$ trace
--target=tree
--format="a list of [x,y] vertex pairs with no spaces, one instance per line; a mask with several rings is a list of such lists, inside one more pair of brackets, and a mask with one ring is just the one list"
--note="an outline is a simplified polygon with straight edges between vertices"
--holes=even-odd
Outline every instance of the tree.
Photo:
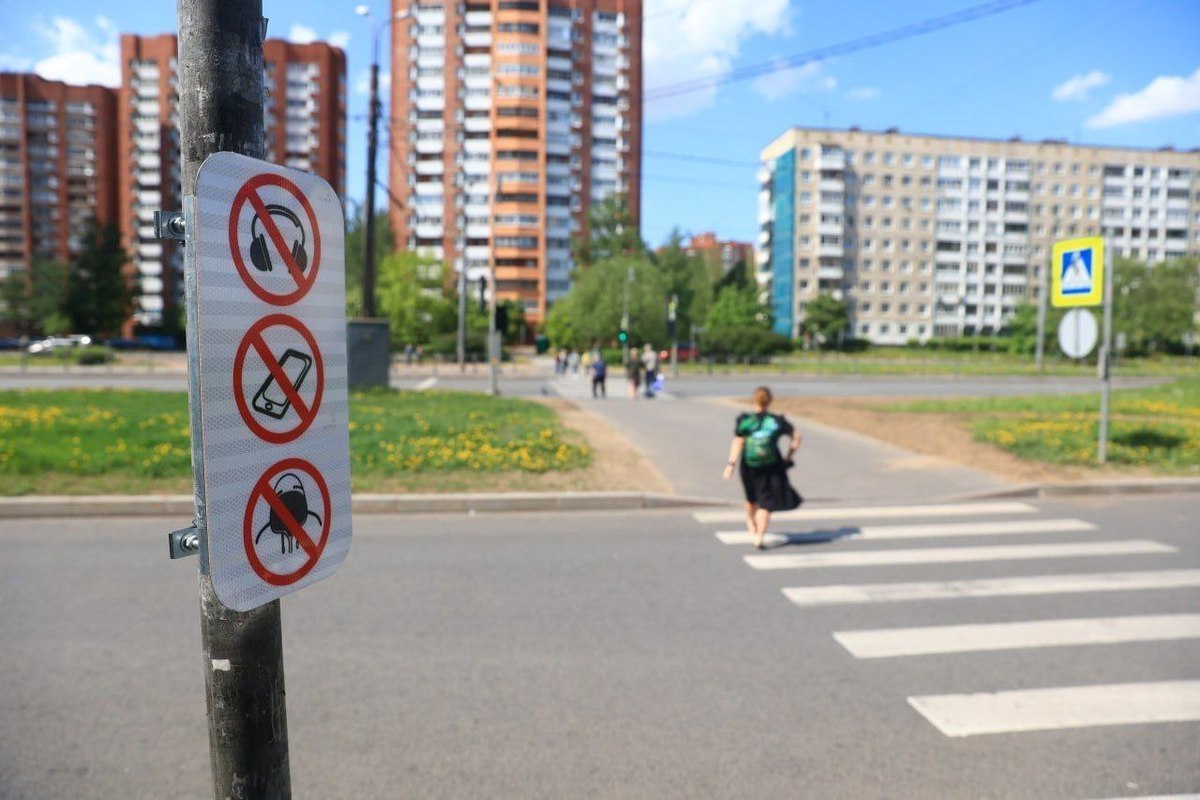
[[720,277],[713,286],[714,293],[719,293],[723,288],[732,287],[742,289],[750,289],[755,288],[755,283],[750,266],[745,260],[741,259],[734,264],[729,271]]
[[572,290],[553,306],[546,322],[546,333],[554,344],[560,346],[586,347],[596,343],[614,341],[620,328],[626,284],[632,269],[633,280],[629,282],[630,338],[633,344],[650,343],[664,344],[667,340],[666,319],[666,291],[662,273],[646,259],[635,257],[620,257],[600,262],[579,272]]
[[848,329],[850,321],[848,304],[844,301],[836,299],[832,294],[823,292],[807,304],[803,326],[803,331],[817,342],[819,346],[824,343],[834,341]]
[[56,261],[36,258],[32,260],[28,274],[24,271],[11,272],[0,285],[0,302],[3,306],[1,319],[11,322],[16,329],[28,335],[39,333],[50,335],[68,333],[71,324],[63,312],[67,290],[68,266]]
[[712,298],[712,287],[708,268],[700,257],[687,254],[682,245],[683,238],[678,229],[673,229],[667,241],[653,256],[653,262],[662,273],[667,297],[677,297],[677,337],[685,335],[693,323],[700,324],[706,317]]
[[706,325],[710,332],[714,329],[725,328],[754,327],[769,329],[771,321],[769,310],[760,303],[754,290],[727,287],[719,293],[707,316]]
[[[362,206],[355,206],[352,214],[348,215],[345,239],[345,275],[347,316],[353,318],[362,316],[362,284],[365,235],[365,216]],[[394,237],[387,211],[376,213],[375,228],[375,253],[378,265],[395,249]],[[379,281],[377,272],[377,293]]]
[[576,237],[572,243],[572,255],[576,266],[587,266],[620,256],[641,256],[646,250],[628,207],[626,196],[622,194],[614,194],[591,206],[588,216],[588,235]]
[[1162,351],[1178,345],[1186,335],[1195,330],[1196,300],[1200,262],[1195,257],[1152,265],[1118,258],[1114,266],[1113,307],[1113,330],[1125,334],[1128,354],[1146,354]]
[[391,339],[394,347],[401,348],[407,344],[428,344],[437,334],[453,330],[456,324],[457,312],[455,303],[443,294],[444,265],[439,261],[407,251],[389,254],[380,261],[377,285],[377,300],[379,311],[390,323]]
[[83,239],[83,248],[73,261],[69,270],[64,311],[76,332],[98,335],[117,334],[129,319],[133,309],[134,290],[130,276],[124,271],[128,257],[121,244],[119,231],[115,225],[98,223],[93,220],[89,224]]

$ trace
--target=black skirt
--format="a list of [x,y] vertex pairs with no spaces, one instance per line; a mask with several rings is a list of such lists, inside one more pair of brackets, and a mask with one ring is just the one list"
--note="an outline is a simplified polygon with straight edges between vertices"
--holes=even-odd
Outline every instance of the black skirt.
[[743,459],[740,463],[740,474],[746,501],[770,512],[793,510],[802,504],[802,497],[791,485],[788,479],[786,462],[781,462],[773,465],[757,467],[747,466]]

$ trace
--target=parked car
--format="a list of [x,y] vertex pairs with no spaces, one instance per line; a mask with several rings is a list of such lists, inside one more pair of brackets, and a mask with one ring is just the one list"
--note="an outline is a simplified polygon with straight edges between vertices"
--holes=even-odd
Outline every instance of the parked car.
[[92,344],[91,336],[74,334],[62,337],[50,337],[34,342],[28,346],[27,352],[36,355],[69,348],[85,346]]
[[20,339],[11,337],[0,337],[0,350],[16,350],[21,349],[22,344]]

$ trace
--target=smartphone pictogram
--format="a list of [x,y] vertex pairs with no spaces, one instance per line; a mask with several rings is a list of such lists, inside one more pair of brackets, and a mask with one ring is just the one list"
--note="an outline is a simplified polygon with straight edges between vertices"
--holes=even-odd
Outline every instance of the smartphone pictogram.
[[[269,375],[256,392],[252,402],[253,408],[258,412],[276,419],[282,419],[291,407],[291,402],[275,380],[274,375]],[[290,381],[295,390],[299,390],[311,368],[312,360],[310,356],[294,349],[289,348],[278,361],[279,365]]]

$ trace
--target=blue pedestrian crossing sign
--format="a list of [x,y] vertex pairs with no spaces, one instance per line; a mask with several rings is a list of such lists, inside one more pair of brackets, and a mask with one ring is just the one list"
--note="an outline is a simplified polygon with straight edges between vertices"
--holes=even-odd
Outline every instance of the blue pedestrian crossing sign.
[[1054,307],[1078,307],[1099,305],[1103,303],[1104,265],[1104,242],[1102,237],[1090,237],[1057,242],[1053,247],[1051,264],[1052,276],[1051,300]]

